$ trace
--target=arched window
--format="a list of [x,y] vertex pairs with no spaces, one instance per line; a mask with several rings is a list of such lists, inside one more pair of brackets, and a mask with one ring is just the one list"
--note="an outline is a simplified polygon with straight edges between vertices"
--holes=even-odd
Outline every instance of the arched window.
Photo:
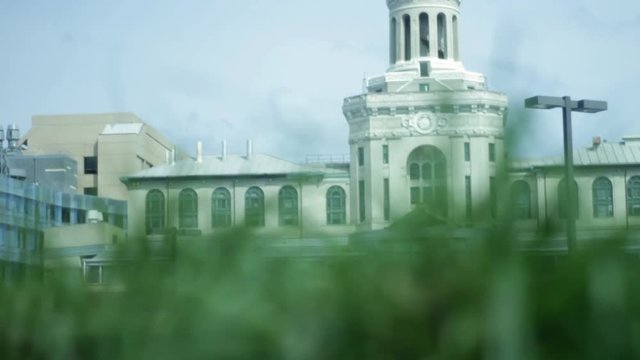
[[640,216],[640,176],[634,176],[629,179],[627,186],[627,208],[628,216]]
[[339,225],[346,224],[346,198],[345,191],[341,187],[337,186],[333,186],[328,189],[327,194],[326,204],[327,216],[327,224],[332,225]]
[[179,207],[178,211],[179,215],[179,227],[187,229],[192,228],[198,228],[198,201],[196,192],[192,189],[183,189],[179,194]]
[[425,13],[421,13],[419,17],[420,42],[420,57],[426,57],[430,56],[430,50],[429,27],[429,16]]
[[605,177],[600,177],[595,179],[592,186],[593,194],[593,213],[595,218],[600,218],[613,217],[613,190],[611,181]]
[[409,170],[410,201],[412,205],[422,204],[435,214],[442,216],[446,216],[448,212],[446,178],[446,161],[443,153],[437,148],[433,146],[421,146],[412,151],[408,158]]
[[419,180],[420,178],[420,165],[416,163],[411,163],[410,166],[409,175],[411,180]]
[[457,61],[461,60],[460,59],[459,49],[458,28],[458,20],[457,16],[454,15],[452,19],[453,43],[454,59]]
[[[566,180],[562,179],[559,183],[558,188],[558,205],[559,217],[566,220],[567,216],[569,207],[568,208],[569,200],[568,195],[566,191]],[[577,220],[579,213],[579,209],[578,186],[574,179],[571,189],[573,194],[573,199],[576,201],[572,204],[573,209],[573,213]]]
[[165,203],[164,194],[159,190],[155,189],[147,192],[145,203],[145,216],[146,234],[152,234],[163,233],[165,226]]
[[397,23],[395,18],[391,18],[390,29],[390,62],[393,66],[397,61]]
[[245,194],[245,224],[248,226],[259,227],[265,225],[264,198],[264,193],[260,188],[256,187],[250,187]]
[[514,220],[529,219],[531,218],[531,190],[529,184],[525,181],[519,180],[514,182],[511,186],[511,209],[512,215]]
[[225,188],[217,188],[212,194],[212,228],[220,228],[227,227],[231,226],[231,196],[229,191]]
[[447,31],[446,18],[443,13],[439,13],[437,17],[438,45],[438,59],[444,59],[448,58],[447,47],[448,47],[447,40]]
[[404,40],[404,60],[406,61],[410,61],[411,59],[411,51],[412,53],[411,44],[411,20],[409,15],[404,15],[403,18]]
[[279,223],[281,226],[292,225],[298,225],[298,195],[296,189],[291,186],[285,186],[279,190]]

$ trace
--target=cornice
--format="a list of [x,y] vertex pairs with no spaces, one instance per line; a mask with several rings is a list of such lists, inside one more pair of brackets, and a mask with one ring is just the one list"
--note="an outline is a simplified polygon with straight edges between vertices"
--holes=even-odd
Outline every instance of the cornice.
[[454,6],[460,6],[461,0],[404,0],[387,0],[387,5],[390,10],[403,6],[419,4],[421,3],[425,4],[430,3],[430,4],[437,3],[443,3],[447,4]]

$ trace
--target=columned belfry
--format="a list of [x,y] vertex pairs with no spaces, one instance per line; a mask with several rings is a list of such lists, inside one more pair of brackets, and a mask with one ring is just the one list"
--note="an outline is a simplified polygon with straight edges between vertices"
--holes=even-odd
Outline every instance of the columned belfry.
[[465,70],[461,58],[459,40],[460,0],[387,0],[389,11],[389,67],[385,74],[367,79],[366,93],[344,99],[343,111],[350,128],[351,168],[351,219],[363,230],[383,228],[420,206],[434,217],[446,222],[464,223],[491,219],[497,212],[496,191],[496,171],[504,156],[504,126],[507,108],[506,95],[487,90],[485,75]]

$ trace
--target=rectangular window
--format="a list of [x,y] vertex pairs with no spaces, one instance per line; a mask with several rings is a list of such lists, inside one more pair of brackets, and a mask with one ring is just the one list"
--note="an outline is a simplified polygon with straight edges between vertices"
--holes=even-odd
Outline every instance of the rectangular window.
[[98,161],[96,156],[90,156],[88,157],[84,157],[84,174],[97,174],[98,170],[97,165],[97,161]]
[[383,145],[382,148],[382,160],[383,164],[388,164],[389,162],[389,149],[388,145]]
[[470,161],[470,144],[469,142],[465,142],[464,145],[464,160],[466,161]]
[[468,219],[471,218],[472,214],[472,201],[471,184],[471,180],[470,176],[466,176],[465,179],[465,187],[466,207],[466,215]]
[[495,144],[493,143],[489,143],[489,161],[491,162],[495,162]]
[[420,203],[420,187],[411,187],[410,190],[410,199],[411,205],[416,205]]
[[492,218],[496,218],[497,210],[497,196],[496,181],[495,177],[491,176],[489,180],[490,192],[490,210]]
[[362,179],[359,182],[359,216],[360,222],[364,222],[366,218],[365,213],[365,183]]
[[383,182],[383,198],[384,216],[384,220],[389,222],[390,218],[390,196],[389,191],[390,193],[389,184],[389,179],[385,178]]
[[358,165],[360,166],[364,166],[364,149],[363,147],[359,147],[358,150]]
[[83,191],[85,195],[88,195],[97,196],[97,187],[87,187],[86,189],[85,187]]

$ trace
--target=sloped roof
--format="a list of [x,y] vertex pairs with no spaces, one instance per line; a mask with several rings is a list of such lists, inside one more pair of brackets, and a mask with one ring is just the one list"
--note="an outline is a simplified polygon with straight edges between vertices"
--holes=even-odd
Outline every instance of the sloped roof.
[[[634,141],[628,143],[624,142],[618,143],[603,143],[593,147],[577,149],[573,152],[574,166],[605,166],[628,165],[640,165],[640,145]],[[511,168],[520,169],[525,169],[535,167],[551,167],[564,165],[564,156],[551,157],[538,159],[518,160],[512,160],[511,164]]]
[[191,159],[182,160],[170,165],[164,165],[146,169],[126,177],[122,180],[131,179],[144,179],[174,177],[205,177],[209,176],[213,177],[240,176],[258,176],[304,174],[311,175],[315,174],[319,175],[324,174],[343,174],[348,175],[348,171],[328,168],[321,168],[301,165],[264,154],[254,154],[249,158],[239,155],[228,155],[224,160],[218,156],[204,156],[201,163]]

